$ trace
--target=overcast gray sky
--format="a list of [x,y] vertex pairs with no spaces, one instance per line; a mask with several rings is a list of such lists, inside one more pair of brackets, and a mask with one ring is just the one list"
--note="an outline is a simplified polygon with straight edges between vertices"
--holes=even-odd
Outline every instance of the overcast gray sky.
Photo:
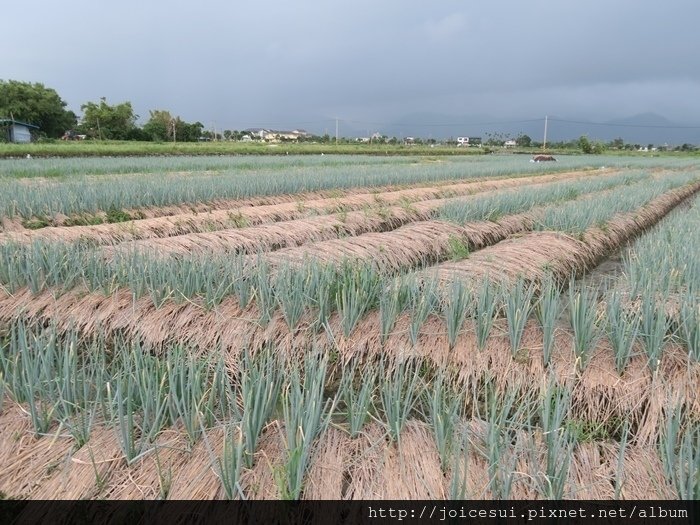
[[0,46],[0,78],[39,82],[56,89],[77,113],[81,103],[104,96],[110,104],[130,100],[139,116],[147,117],[149,109],[167,109],[188,121],[197,120],[220,129],[278,124],[319,129],[320,122],[331,117],[357,121],[360,129],[416,112],[487,116],[500,119],[534,118],[548,115],[603,120],[653,111],[681,124],[700,125],[700,3],[696,0],[670,0],[660,3],[620,0],[569,1],[559,0],[442,1],[438,2],[350,0],[247,1],[201,0],[69,0],[35,0],[31,2],[3,2],[3,42]]

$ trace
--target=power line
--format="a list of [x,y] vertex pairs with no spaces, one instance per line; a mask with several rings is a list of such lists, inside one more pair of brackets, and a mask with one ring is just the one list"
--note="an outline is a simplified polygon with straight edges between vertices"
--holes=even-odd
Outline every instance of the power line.
[[[250,127],[262,127],[264,126],[273,128],[276,127],[290,127],[291,123],[287,122],[286,123],[276,122],[256,122],[254,126],[247,126]],[[304,121],[300,122],[296,121],[292,124],[295,127],[303,125],[309,125],[326,124],[330,122],[334,122],[335,119],[325,119],[327,120],[308,121]],[[241,126],[246,125],[246,123],[240,124],[238,125]]]
[[480,122],[461,122],[439,123],[414,123],[401,121],[395,122],[382,122],[342,119],[342,122],[356,124],[364,124],[382,126],[401,126],[405,127],[409,126],[422,127],[440,127],[463,126],[480,126],[495,125],[514,124],[525,123],[542,122],[544,118],[538,118],[536,119],[529,119],[502,121]]
[[700,126],[665,125],[643,124],[631,124],[607,122],[607,123],[600,122],[582,121],[553,118],[549,118],[550,121],[587,125],[601,126],[606,127],[618,127],[641,128],[675,129],[700,129]]
[[[466,126],[496,126],[535,123],[543,123],[546,118],[470,122],[466,121],[444,122],[433,122],[427,123],[399,121],[395,122],[383,121],[371,121],[351,119],[343,119],[339,117],[321,120],[290,122],[283,123],[279,122],[255,122],[255,127],[283,128],[292,125],[293,127],[335,124],[342,123],[369,126],[391,126],[433,128]],[[649,129],[680,129],[691,130],[700,129],[700,125],[674,125],[621,123],[586,121],[549,117],[548,122],[554,122],[604,127],[615,127]]]
[[[545,118],[500,121],[478,122],[455,122],[433,123],[406,122],[402,121],[397,122],[381,121],[370,121],[351,119],[345,119],[338,117],[323,120],[300,122],[295,122],[294,126],[305,125],[310,125],[334,123],[338,122],[349,124],[356,124],[377,126],[428,127],[474,126],[491,126],[511,124],[530,123],[543,122]],[[256,126],[282,127],[286,126],[289,127],[289,123],[271,122],[255,122]]]

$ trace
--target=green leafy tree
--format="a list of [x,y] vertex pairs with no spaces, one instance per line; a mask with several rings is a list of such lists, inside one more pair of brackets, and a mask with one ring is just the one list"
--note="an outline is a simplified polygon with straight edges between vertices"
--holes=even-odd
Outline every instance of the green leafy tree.
[[578,139],[577,143],[578,147],[583,153],[588,154],[602,154],[605,150],[605,146],[602,142],[598,141],[591,142],[587,136],[583,135]]
[[624,140],[620,137],[617,138],[611,141],[610,146],[613,149],[617,149],[619,150],[624,149],[625,143],[624,145]]
[[581,151],[586,154],[589,154],[593,152],[593,146],[591,142],[588,138],[587,136],[583,135],[578,140],[578,146]]
[[203,126],[200,122],[192,123],[188,123],[176,116],[172,116],[170,112],[163,110],[151,110],[149,120],[143,127],[143,132],[147,140],[160,141],[191,142],[198,141],[202,133]]
[[503,146],[508,138],[507,136],[501,133],[486,133],[486,139],[485,144],[491,146]]
[[224,139],[227,140],[240,141],[245,134],[245,132],[237,130],[224,130],[223,135]]
[[178,126],[178,140],[185,142],[197,142],[202,135],[202,131],[204,127],[202,123],[198,122],[190,123],[182,122],[180,126]]
[[144,133],[150,137],[150,140],[157,141],[166,141],[177,140],[177,126],[179,118],[175,119],[168,111],[160,110],[151,110],[149,120],[143,127]]
[[516,139],[516,143],[518,147],[530,147],[532,143],[532,139],[526,134],[520,134]]
[[9,118],[39,126],[41,133],[54,138],[62,136],[65,131],[74,127],[77,121],[76,116],[72,111],[66,110],[67,103],[63,101],[55,90],[47,87],[40,83],[31,83],[12,80],[5,81],[0,79],[0,117]]
[[99,103],[89,102],[82,105],[81,109],[84,113],[81,125],[86,134],[100,139],[127,140],[134,135],[135,123],[138,116],[134,114],[132,106],[130,102],[124,102],[120,104],[112,105],[107,104],[106,99],[102,97]]

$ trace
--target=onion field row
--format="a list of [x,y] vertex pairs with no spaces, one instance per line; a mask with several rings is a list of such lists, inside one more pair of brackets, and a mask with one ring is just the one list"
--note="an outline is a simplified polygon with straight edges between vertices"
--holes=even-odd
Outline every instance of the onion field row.
[[[87,215],[84,221],[106,218],[110,222],[129,220],[119,212],[144,208],[192,205],[222,200],[226,201],[266,196],[367,187],[478,179],[551,171],[562,171],[595,167],[688,167],[693,163],[686,159],[632,159],[619,157],[564,157],[548,166],[528,162],[520,156],[505,157],[465,158],[458,157],[426,162],[406,162],[403,158],[379,162],[375,159],[348,159],[329,165],[324,161],[292,160],[286,165],[275,159],[255,159],[260,165],[241,170],[229,168],[214,172],[204,171],[172,176],[168,161],[163,161],[162,169],[157,169],[158,159],[147,159],[148,173],[97,177],[79,174],[36,181],[32,179],[13,176],[18,163],[48,165],[47,170],[68,174],[96,162],[91,159],[35,159],[19,161],[3,161],[0,170],[0,218],[20,218],[29,227],[35,228],[53,224],[57,217],[73,217],[78,224],[82,215]],[[251,159],[239,159],[246,167],[251,164]],[[237,159],[229,160],[228,166],[235,165]],[[275,164],[273,169],[265,168],[271,162]]]
[[[501,160],[390,161],[280,160],[255,168],[260,180],[232,190],[205,188],[216,175],[231,181],[250,168],[197,158],[187,184],[204,185],[192,199],[243,199],[267,194],[271,200],[197,213],[105,224],[4,231],[0,242],[0,493],[10,498],[221,499],[416,499],[696,499],[700,497],[700,316],[698,268],[700,171],[688,160],[600,158],[616,169],[570,171],[592,163],[590,158],[569,159],[565,173],[543,174],[538,166],[523,170]],[[97,212],[126,187],[144,192],[133,176],[114,186],[115,173],[137,169],[157,177],[157,166],[133,162],[76,165],[76,179],[15,172],[0,182],[50,189],[83,182],[104,204],[76,203],[72,213]],[[619,253],[619,274],[601,282],[595,278],[601,262]],[[124,191],[120,210],[161,204],[136,201]],[[299,172],[306,182],[280,176],[286,169]],[[348,189],[337,197],[307,192]],[[183,202],[174,190],[162,204]],[[61,205],[43,211],[61,215]],[[377,194],[360,188],[386,188]]]

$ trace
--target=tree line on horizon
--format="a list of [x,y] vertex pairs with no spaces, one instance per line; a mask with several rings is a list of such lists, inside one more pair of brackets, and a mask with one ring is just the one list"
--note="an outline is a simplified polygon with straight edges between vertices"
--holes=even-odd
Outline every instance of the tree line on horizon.
[[81,105],[83,116],[79,119],[75,113],[67,108],[67,104],[54,89],[46,87],[41,83],[34,83],[0,79],[0,118],[7,118],[39,126],[39,138],[58,139],[71,132],[69,136],[84,135],[90,138],[109,140],[126,140],[159,141],[175,140],[183,142],[196,141],[205,133],[201,122],[188,123],[164,110],[152,110],[148,121],[142,126],[137,125],[138,117],[130,101],[110,105],[103,96],[98,102],[89,101]]
[[[247,134],[243,131],[225,130],[220,133],[205,129],[201,122],[187,122],[166,110],[156,109],[149,111],[149,118],[141,127],[137,123],[139,118],[129,101],[109,105],[105,97],[101,97],[98,102],[89,101],[81,105],[82,118],[67,108],[67,104],[55,90],[38,83],[0,79],[0,118],[7,118],[39,126],[38,139],[45,139],[81,136],[92,139],[168,142],[194,142],[202,140],[241,140]],[[626,144],[621,137],[607,143],[591,140],[585,135],[570,141],[547,142],[549,147],[555,149],[577,149],[585,153],[601,153],[607,149],[622,150],[652,149],[654,145]],[[482,144],[488,147],[502,147],[510,137],[497,133],[487,135]],[[539,148],[542,144],[521,133],[514,140],[519,148]],[[306,139],[316,142],[329,143],[335,140],[327,134],[322,136],[311,136]],[[438,144],[436,139],[411,138],[411,144]],[[382,136],[377,142],[388,144],[398,144],[403,140]],[[686,151],[696,149],[691,144],[685,144],[673,149]],[[457,142],[449,139],[443,142],[449,145]]]
[[[39,130],[36,134],[39,140],[81,137],[102,140],[150,141],[161,142],[194,142],[202,140],[240,140],[247,134],[243,131],[225,130],[220,133],[205,129],[201,122],[188,122],[166,110],[156,109],[149,111],[149,118],[141,127],[137,123],[139,116],[134,111],[130,101],[110,105],[103,96],[97,102],[89,101],[81,105],[82,117],[78,117],[75,113],[67,108],[67,104],[54,89],[47,87],[41,83],[34,83],[0,79],[0,118],[6,118],[38,126]],[[312,136],[308,139],[322,142],[331,142],[331,137],[327,135],[321,136]]]

